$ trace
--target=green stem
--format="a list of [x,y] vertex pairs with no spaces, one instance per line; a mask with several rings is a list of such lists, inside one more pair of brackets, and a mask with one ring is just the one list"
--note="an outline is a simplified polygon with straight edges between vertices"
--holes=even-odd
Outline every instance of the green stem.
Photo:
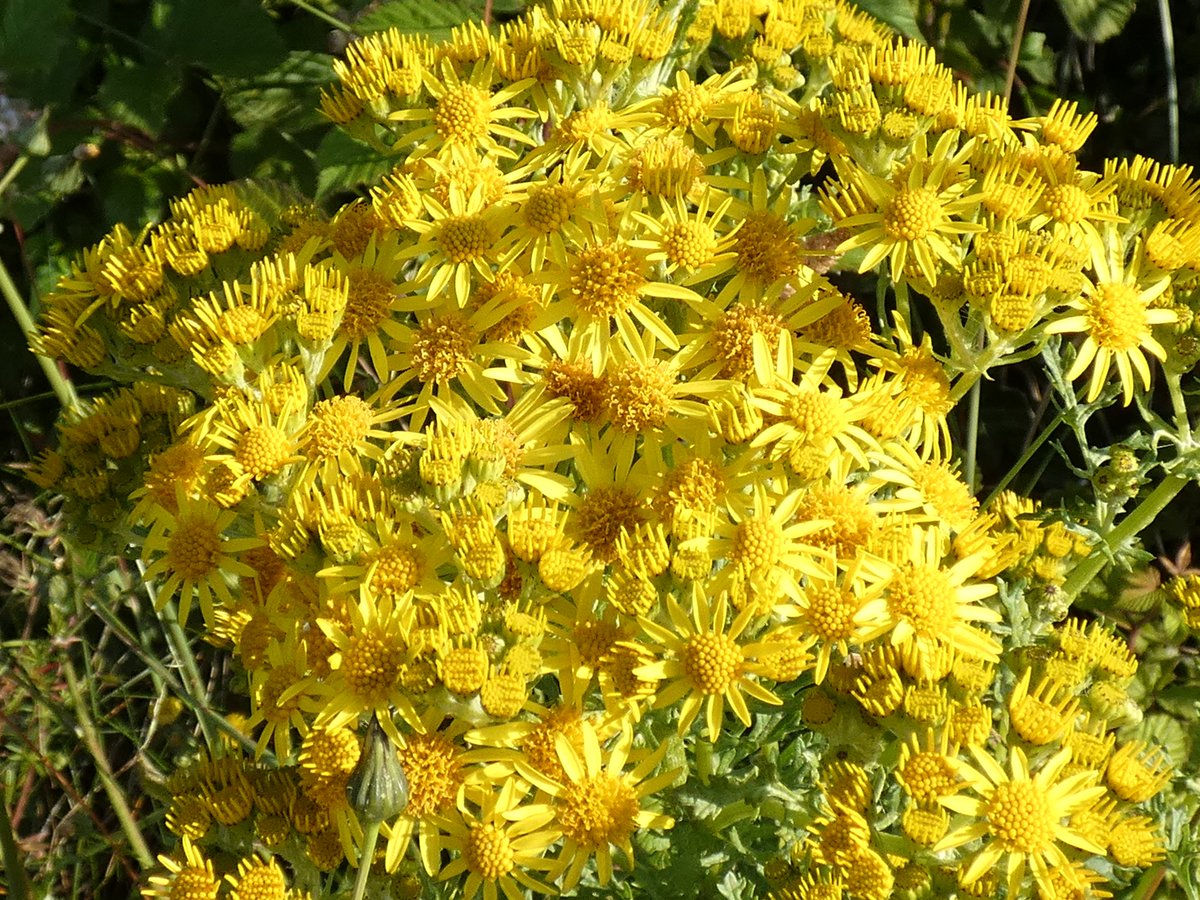
[[[35,334],[35,325],[29,311],[2,261],[0,261],[0,289],[4,294],[9,307],[22,330],[28,343]],[[38,354],[37,359],[62,407],[69,408],[78,403],[73,386],[63,377],[54,361]]]
[[341,21],[318,8],[303,0],[290,0],[294,5],[328,24],[335,29],[346,32],[350,34],[358,34],[355,28],[348,23]]
[[1174,418],[1174,424],[1179,436],[1181,444],[1190,444],[1192,437],[1192,428],[1187,404],[1182,392],[1180,375],[1176,373],[1167,374],[1166,380],[1171,400]]
[[364,900],[372,863],[374,859],[375,849],[382,822],[376,819],[365,824],[363,843],[358,863],[358,870],[353,891],[352,900]]
[[964,466],[964,479],[970,491],[975,493],[976,468],[979,424],[981,381],[976,381],[971,390],[968,404],[967,439]]
[[62,669],[67,679],[71,696],[74,701],[74,712],[81,736],[96,766],[96,770],[123,831],[142,868],[149,869],[155,865],[155,859],[139,829],[124,795],[113,774],[97,731],[84,702],[84,695],[73,665],[69,659],[63,659]]
[[[159,616],[164,626],[164,632],[183,681],[189,693],[207,708],[207,691],[198,669],[190,645],[178,619],[176,603],[171,598],[160,611]],[[199,715],[198,720],[208,748],[217,747],[217,735],[211,723],[206,716]],[[144,582],[147,595],[156,609],[158,608],[155,586],[149,582]],[[139,572],[144,578],[145,567],[140,558],[137,563]]]
[[1064,583],[1062,589],[1068,601],[1073,601],[1102,569],[1109,558],[1109,553],[1138,534],[1152,523],[1159,514],[1189,482],[1188,478],[1178,475],[1167,475],[1147,497],[1115,527],[1104,538],[1106,547],[1096,550],[1072,571]]
[[26,166],[30,158],[26,155],[22,155],[12,163],[8,170],[0,179],[0,196],[2,196],[9,186]]
[[7,876],[8,894],[9,900],[28,900],[31,896],[31,887],[16,842],[7,805],[0,804],[0,852],[3,858],[4,870]]
[[1064,417],[1061,411],[1037,436],[1021,456],[989,494],[982,504],[982,508],[986,509],[994,500],[1011,482],[1042,446],[1051,436],[1062,422]]

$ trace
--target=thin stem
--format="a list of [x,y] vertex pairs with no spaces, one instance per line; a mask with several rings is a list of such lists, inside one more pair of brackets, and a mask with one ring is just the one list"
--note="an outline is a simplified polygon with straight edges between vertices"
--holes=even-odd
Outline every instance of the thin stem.
[[12,182],[28,164],[30,158],[26,155],[22,155],[16,160],[12,164],[0,179],[0,196],[4,193]]
[[[171,598],[159,611],[159,616],[164,626],[164,630],[173,658],[180,670],[181,677],[189,693],[207,707],[207,691],[198,669],[190,646],[178,618],[175,602]],[[217,746],[217,736],[210,721],[205,716],[199,715],[198,720],[207,745],[211,748]],[[144,581],[145,588],[152,605],[158,610],[156,587],[150,582]],[[139,573],[145,578],[145,564],[139,559],[137,563]]]
[[1190,481],[1186,477],[1172,474],[1167,476],[1142,502],[1104,537],[1106,547],[1097,549],[1071,572],[1062,586],[1063,593],[1068,601],[1073,601],[1102,569],[1109,558],[1110,553],[1135,536],[1151,524],[1159,514]]
[[350,34],[357,34],[356,29],[348,23],[341,21],[320,9],[303,0],[290,0],[294,5],[330,25],[335,29],[346,32]]
[[981,388],[982,382],[977,380],[971,390],[968,404],[967,437],[964,465],[964,479],[969,489],[974,492],[975,488]]
[[1158,5],[1160,20],[1167,81],[1166,88],[1166,96],[1168,120],[1168,157],[1171,163],[1179,163],[1179,100],[1173,36],[1173,28],[1169,0],[1159,0]]
[[982,504],[982,508],[986,509],[995,499],[1011,483],[1047,440],[1052,436],[1064,419],[1064,415],[1060,412],[1037,436],[1029,445],[1021,456],[989,494]]
[[1022,0],[1014,30],[1013,40],[1006,71],[1004,98],[1006,103],[1010,102],[1024,34],[1030,6],[1030,0]]
[[124,795],[113,774],[97,731],[83,701],[83,693],[72,663],[69,659],[63,659],[62,669],[67,679],[71,696],[74,700],[74,712],[80,734],[95,764],[97,773],[120,824],[140,865],[145,869],[153,868],[155,859],[139,829]]
[[366,894],[366,889],[370,874],[371,865],[374,859],[375,849],[382,822],[378,820],[366,822],[362,847],[358,862],[358,870],[353,891],[352,900],[363,900]]
[[[0,261],[0,290],[4,293],[7,303],[25,336],[27,343],[34,336],[35,325],[29,311],[2,261]],[[63,377],[54,361],[38,354],[37,359],[62,407],[69,408],[77,404],[77,398],[73,387],[69,381]]]

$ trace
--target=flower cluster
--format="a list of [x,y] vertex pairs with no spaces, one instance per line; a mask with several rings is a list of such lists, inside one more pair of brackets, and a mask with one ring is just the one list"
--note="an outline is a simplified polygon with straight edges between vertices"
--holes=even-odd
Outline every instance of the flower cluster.
[[[606,884],[651,833],[688,824],[675,788],[714,776],[710,757],[778,709],[809,754],[792,760],[785,804],[751,878],[777,898],[1104,897],[1103,884],[1163,858],[1164,840],[1143,808],[1173,772],[1161,749],[1117,735],[1138,709],[1126,690],[1138,664],[1112,630],[1068,616],[1058,588],[1093,548],[1084,529],[1045,520],[1034,502],[1006,493],[983,511],[956,467],[950,413],[986,370],[1050,348],[1095,401],[1115,371],[1125,403],[1150,386],[1150,357],[1181,373],[1200,361],[1200,192],[1188,171],[1137,159],[1088,173],[1075,159],[1096,120],[1063,103],[1036,119],[1012,121],[1000,97],[971,95],[928,52],[837,0],[712,0],[686,19],[647,0],[555,0],[496,30],[464,25],[444,44],[387,31],[351,43],[321,107],[331,121],[395,158],[393,171],[333,215],[251,184],[198,188],[139,236],[121,227],[85,255],[47,300],[36,349],[127,385],[69,413],[32,477],[68,497],[82,539],[136,548],[160,609],[171,603],[246,672],[245,731],[257,759],[216,746],[170,776],[167,826],[183,843],[147,896],[277,898],[323,889],[367,866],[399,896],[440,880],[491,899]],[[837,272],[880,270],[896,297],[875,322]],[[408,802],[373,802],[372,790],[400,763]],[[243,855],[221,883],[212,862],[219,850]],[[363,836],[381,821],[383,849]]]

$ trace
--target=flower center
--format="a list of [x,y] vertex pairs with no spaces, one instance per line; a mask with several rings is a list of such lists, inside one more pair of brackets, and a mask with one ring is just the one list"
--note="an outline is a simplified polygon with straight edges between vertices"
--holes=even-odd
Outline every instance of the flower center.
[[394,284],[388,279],[370,270],[360,269],[353,272],[350,279],[350,289],[339,332],[351,341],[359,340],[375,332],[390,315],[390,307],[394,294]]
[[572,785],[562,794],[558,820],[564,834],[586,849],[605,847],[610,843],[623,843],[634,830],[640,807],[636,794],[623,780],[606,772]]
[[186,579],[196,580],[204,578],[217,569],[220,550],[220,539],[211,523],[202,519],[180,521],[168,540],[167,547],[171,568]]
[[769,211],[757,211],[749,214],[737,234],[735,246],[739,268],[750,278],[764,284],[772,284],[777,280],[796,271],[800,264],[800,243],[797,239],[790,224],[783,218]]
[[492,244],[491,230],[484,219],[477,215],[452,215],[441,221],[437,236],[437,242],[448,259],[454,263],[463,263],[482,257]]
[[759,515],[744,520],[739,524],[733,540],[729,558],[730,562],[749,574],[765,574],[778,562],[783,544],[783,528],[769,516]]
[[627,310],[638,300],[638,291],[645,283],[640,260],[631,248],[617,241],[582,250],[571,266],[569,279],[571,296],[580,310],[593,316],[610,317]]
[[605,392],[604,400],[605,408],[615,428],[627,434],[635,434],[662,427],[669,417],[674,379],[666,365],[652,360],[647,366],[634,362],[617,367],[604,382]]
[[471,351],[476,342],[477,336],[466,317],[457,312],[431,318],[420,327],[412,344],[412,366],[421,381],[443,384],[459,375],[471,359]]
[[288,457],[288,438],[282,430],[274,426],[262,425],[250,429],[238,442],[234,456],[253,480],[259,480],[279,470],[286,464]]
[[955,603],[955,593],[945,574],[939,569],[926,566],[918,566],[910,563],[898,570],[888,590],[888,606],[894,617],[907,621],[918,635],[924,637],[937,637],[947,631],[954,623]]
[[460,84],[446,92],[437,104],[434,121],[438,134],[448,141],[466,143],[476,142],[486,136],[491,113],[490,96],[481,89],[471,84]]
[[420,818],[440,810],[453,803],[459,786],[463,782],[460,752],[442,736],[435,734],[410,736],[405,747],[398,752],[409,783],[410,792],[406,813],[416,818]]
[[383,702],[399,679],[403,658],[403,651],[398,647],[390,646],[372,633],[352,636],[343,654],[342,669],[349,689],[357,696],[371,703]]
[[693,271],[701,268],[711,260],[715,252],[717,242],[711,227],[697,222],[686,221],[674,224],[665,231],[663,239],[664,250],[670,262],[686,270]]
[[1146,308],[1134,286],[1121,283],[1099,283],[1097,287],[1097,294],[1091,299],[1088,312],[1089,333],[1101,347],[1116,351],[1126,351],[1137,347],[1143,334],[1148,330],[1146,324]]
[[779,341],[779,336],[785,326],[783,319],[770,308],[762,306],[750,306],[738,303],[730,307],[713,327],[711,339],[715,353],[722,363],[719,376],[743,381],[747,380],[754,369],[753,356],[753,340],[755,335],[761,335],[765,338],[770,355],[774,357]]
[[312,409],[308,423],[305,444],[306,454],[310,460],[330,459],[338,456],[341,452],[352,449],[356,443],[366,437],[371,423],[372,413],[370,405],[358,397],[350,396],[341,396],[318,402]]
[[694,634],[685,644],[683,664],[685,673],[695,689],[705,694],[718,694],[728,689],[741,675],[744,657],[740,647],[728,634]]
[[495,880],[511,871],[515,864],[515,855],[511,844],[505,832],[493,823],[485,823],[470,830],[465,849],[465,855],[468,868],[473,872],[488,880]]
[[989,802],[986,815],[991,832],[1007,851],[1031,854],[1038,853],[1051,845],[1054,839],[1055,822],[1046,796],[1032,781],[1026,780],[1004,782],[996,786]]
[[886,235],[895,240],[915,241],[925,237],[935,231],[943,216],[942,210],[935,192],[931,189],[923,187],[902,189],[888,202],[883,214],[883,228]]

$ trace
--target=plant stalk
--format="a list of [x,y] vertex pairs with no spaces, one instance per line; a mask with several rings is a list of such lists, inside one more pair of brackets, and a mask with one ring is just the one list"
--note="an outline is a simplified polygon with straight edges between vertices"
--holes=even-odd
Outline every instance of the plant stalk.
[[1101,570],[1109,558],[1109,553],[1148,527],[1177,494],[1189,483],[1189,479],[1183,476],[1171,474],[1166,476],[1142,502],[1105,536],[1106,547],[1095,550],[1073,570],[1064,583],[1062,589],[1067,601],[1072,602]]
[[352,900],[364,900],[367,884],[369,880],[371,866],[374,859],[375,848],[382,824],[380,820],[369,821],[365,826],[363,841],[358,863],[358,869],[353,891]]
[[[3,293],[13,315],[25,336],[27,343],[35,334],[35,324],[6,267],[0,260],[0,289]],[[37,355],[37,359],[62,407],[66,409],[76,405],[78,400],[73,387],[69,381],[63,377],[54,361],[42,355]]]

